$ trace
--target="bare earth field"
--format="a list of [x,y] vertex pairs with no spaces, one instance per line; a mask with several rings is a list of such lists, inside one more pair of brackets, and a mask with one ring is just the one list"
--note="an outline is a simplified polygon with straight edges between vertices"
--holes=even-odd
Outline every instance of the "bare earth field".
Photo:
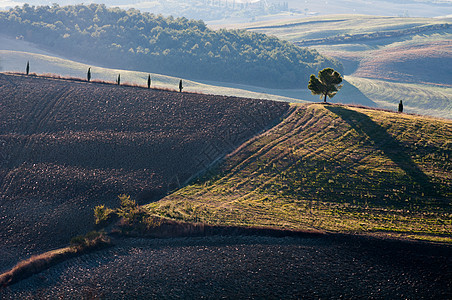
[[188,179],[260,131],[278,121],[288,108],[288,103],[167,91],[93,83],[0,74],[0,271],[4,271],[21,259],[67,244],[72,237],[91,230],[94,222],[93,209],[96,205],[105,204],[112,207],[119,206],[118,194],[125,193],[132,195],[140,203],[152,202],[182,184]]
[[288,299],[349,298],[396,299],[448,299],[452,294],[451,277],[451,247],[412,243],[345,237],[303,238],[280,238],[247,236],[213,236],[194,238],[159,239],[119,239],[114,247],[67,261],[19,283],[0,291],[4,299],[60,299],[121,299],[144,298],[153,299],[186,298],[228,299],[247,298]]

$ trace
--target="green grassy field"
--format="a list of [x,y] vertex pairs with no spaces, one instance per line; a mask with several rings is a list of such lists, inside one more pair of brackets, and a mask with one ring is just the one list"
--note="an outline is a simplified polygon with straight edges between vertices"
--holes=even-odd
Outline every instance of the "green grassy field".
[[347,232],[452,242],[452,212],[451,208],[452,188],[452,143],[452,122],[397,113],[335,105],[303,104],[293,106],[291,115],[277,126],[245,144],[228,157],[221,165],[198,181],[157,202],[147,206],[151,213],[176,219],[214,224],[225,224],[249,226],[265,226]]

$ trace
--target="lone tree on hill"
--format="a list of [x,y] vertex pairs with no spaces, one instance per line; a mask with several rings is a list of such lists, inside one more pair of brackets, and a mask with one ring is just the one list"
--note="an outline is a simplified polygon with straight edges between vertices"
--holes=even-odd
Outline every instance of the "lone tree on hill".
[[179,89],[181,93],[183,89],[182,81],[181,79],[179,83]]
[[29,65],[29,61],[27,61],[26,70],[26,75],[29,75],[29,71],[30,69]]
[[117,83],[117,85],[120,85],[120,74],[118,74]]
[[148,89],[150,89],[151,83],[151,78],[149,73],[148,77],[147,84]]
[[91,77],[91,73],[90,69],[92,68],[89,68],[87,74],[87,81],[90,82]]
[[401,99],[398,106],[398,112],[402,113],[403,111],[403,104]]
[[338,72],[331,68],[326,68],[318,72],[319,78],[317,78],[313,73],[310,77],[308,87],[311,91],[313,95],[320,95],[324,97],[324,103],[326,103],[326,98],[327,96],[331,99],[339,90],[343,85],[339,85],[343,80],[341,76]]

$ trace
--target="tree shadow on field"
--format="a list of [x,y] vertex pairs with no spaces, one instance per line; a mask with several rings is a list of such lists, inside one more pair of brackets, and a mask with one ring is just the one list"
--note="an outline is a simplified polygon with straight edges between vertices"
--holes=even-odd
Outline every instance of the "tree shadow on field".
[[340,117],[359,133],[366,135],[373,141],[376,148],[380,150],[392,161],[400,168],[404,171],[411,180],[420,186],[421,192],[431,197],[441,197],[437,192],[434,185],[429,178],[416,164],[408,154],[409,149],[387,132],[385,128],[374,122],[370,117],[365,114],[339,106],[326,106],[326,108]]
[[335,102],[340,103],[349,104],[353,104],[362,105],[370,107],[377,107],[377,105],[374,101],[369,98],[360,90],[349,82],[345,80],[343,82],[343,86],[338,94],[334,98]]

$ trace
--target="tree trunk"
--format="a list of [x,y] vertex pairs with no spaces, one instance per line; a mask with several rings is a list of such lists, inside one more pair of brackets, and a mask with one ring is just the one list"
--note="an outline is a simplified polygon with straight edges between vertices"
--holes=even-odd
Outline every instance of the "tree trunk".
[[324,96],[324,103],[326,103],[326,99],[327,95],[326,93]]

